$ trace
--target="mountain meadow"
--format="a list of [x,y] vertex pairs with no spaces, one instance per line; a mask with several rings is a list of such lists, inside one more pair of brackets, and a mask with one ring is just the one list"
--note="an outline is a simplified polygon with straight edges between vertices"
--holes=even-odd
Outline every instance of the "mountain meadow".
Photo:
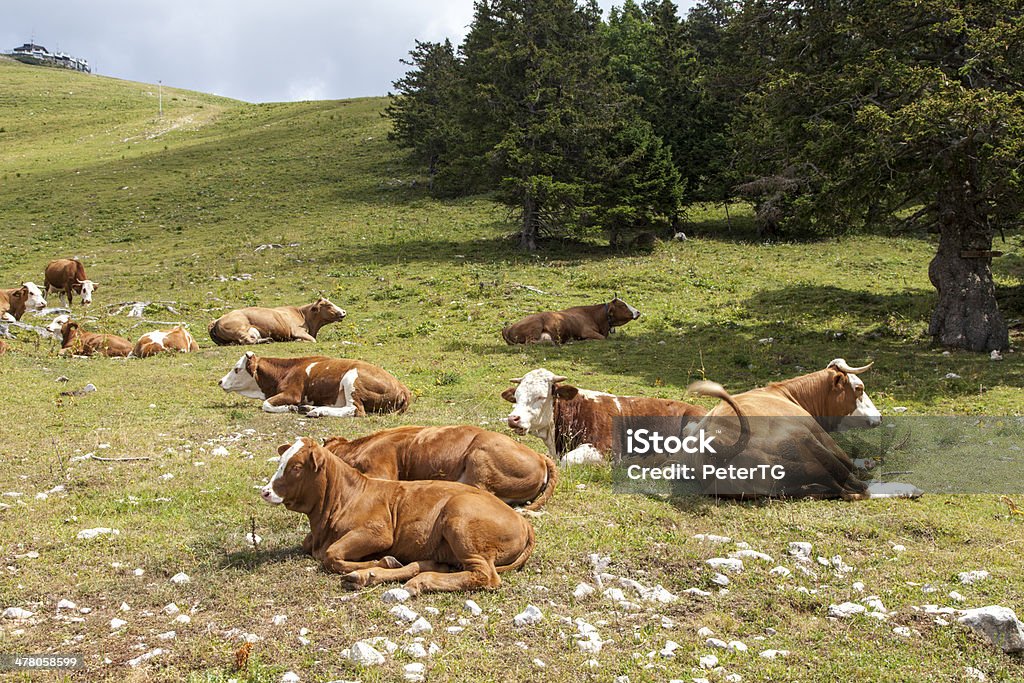
[[[402,681],[406,665],[420,663],[428,681],[660,681],[697,679],[757,681],[1024,680],[1024,662],[985,642],[943,610],[1001,604],[1024,613],[1020,476],[1003,491],[860,501],[734,501],[615,493],[609,466],[564,466],[554,498],[533,518],[538,544],[530,561],[493,591],[421,595],[404,604],[431,623],[432,631],[412,635],[381,598],[390,585],[352,592],[298,548],[308,529],[306,517],[263,503],[258,492],[276,469],[277,448],[301,436],[355,436],[398,425],[472,424],[509,434],[501,392],[530,370],[544,366],[580,388],[683,400],[692,381],[712,379],[735,393],[823,368],[834,358],[875,366],[862,377],[882,416],[1022,416],[1024,365],[1014,350],[993,361],[988,354],[936,349],[926,331],[936,295],[927,275],[937,238],[926,232],[877,232],[798,241],[759,239],[752,209],[744,203],[690,205],[680,238],[633,251],[588,238],[549,240],[533,253],[518,248],[516,218],[489,193],[450,200],[431,197],[426,176],[388,139],[387,98],[256,105],[163,86],[161,117],[156,86],[0,60],[0,287],[41,280],[48,261],[78,257],[99,286],[90,307],[71,310],[86,329],[130,337],[181,322],[196,336],[200,352],[135,359],[58,357],[60,341],[12,324],[0,368],[5,408],[0,431],[0,607],[31,611],[25,619],[0,619],[0,653],[83,654],[84,670],[4,673],[9,680],[278,681],[289,671],[304,681]],[[225,393],[216,384],[247,348],[268,356],[324,355],[357,358],[386,368],[412,389],[416,399],[406,414],[337,419],[261,412],[259,401]],[[324,295],[349,313],[312,342],[219,348],[207,337],[207,323],[234,307],[307,304]],[[643,313],[604,342],[508,347],[499,330],[529,313],[608,301],[616,293]],[[992,267],[1013,344],[1020,347],[1024,275],[1020,232],[1008,232]],[[748,547],[771,557],[750,560],[723,585],[706,561]],[[951,481],[971,478],[973,466],[952,437],[945,452]],[[353,643],[372,638],[385,663],[363,667],[345,656]],[[830,617],[830,605],[865,604],[883,616]],[[597,629],[604,645],[586,650],[579,619]],[[631,582],[668,591],[673,601],[646,600]],[[531,604],[544,618],[526,627],[512,621]],[[1024,451],[993,453],[1020,472]],[[701,629],[746,646],[718,649]],[[811,543],[809,562],[790,554],[792,542]],[[960,573],[987,570],[986,580],[963,584]],[[21,322],[44,328],[51,318],[27,313]],[[632,606],[601,594],[612,587],[624,590]],[[582,581],[599,588],[592,596],[573,596]],[[119,531],[81,539],[79,532],[98,527]],[[415,657],[414,637],[434,654]],[[514,438],[543,452],[539,438]],[[66,396],[91,382],[95,392]]]

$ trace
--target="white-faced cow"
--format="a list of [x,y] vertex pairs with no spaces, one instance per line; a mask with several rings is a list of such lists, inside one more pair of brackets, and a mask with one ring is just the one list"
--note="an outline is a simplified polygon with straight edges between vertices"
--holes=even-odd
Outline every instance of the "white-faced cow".
[[521,568],[529,558],[535,545],[535,533],[529,522],[491,493],[459,483],[442,481],[392,481],[367,477],[310,438],[298,438],[293,444],[281,446],[278,469],[260,494],[265,501],[307,515],[311,530],[302,543],[303,550],[317,559],[328,572],[343,573],[342,581],[354,589],[385,582],[405,581],[404,588],[414,595],[430,591],[456,591],[499,587],[500,573]]
[[[871,367],[852,368],[842,359],[836,359],[824,370],[732,396],[720,385],[712,382],[696,382],[689,389],[695,393],[719,398],[723,401],[698,422],[686,426],[686,432],[695,434],[702,430],[713,433],[717,444],[714,455],[704,454],[706,464],[734,467],[738,469],[782,466],[783,478],[758,481],[714,481],[713,494],[744,497],[771,496],[838,498],[853,500],[868,498],[872,494],[869,486],[857,478],[855,464],[825,429],[877,426],[882,418],[864,392],[864,384],[855,375]],[[921,492],[910,485],[898,485],[901,495],[915,495]],[[898,495],[890,484],[883,495]]]
[[574,340],[606,339],[614,329],[640,317],[640,312],[629,304],[615,296],[611,302],[588,306],[581,306],[558,311],[543,312],[530,315],[502,330],[502,336],[508,344],[519,344],[545,342],[559,344]]
[[38,286],[31,282],[25,282],[20,287],[9,289],[0,289],[0,319],[11,321],[19,321],[26,311],[42,310],[48,305]]
[[568,463],[600,460],[613,446],[613,418],[635,416],[701,416],[707,412],[704,408],[681,401],[657,398],[615,395],[580,389],[564,383],[567,377],[555,375],[543,367],[529,372],[524,377],[511,380],[518,385],[505,390],[501,397],[516,405],[507,418],[508,426],[519,434],[532,434],[544,440],[551,457],[563,457]]
[[322,326],[345,319],[346,312],[325,298],[321,298],[314,302],[303,306],[285,306],[273,308],[259,307],[248,307],[231,311],[211,323],[208,329],[212,340],[219,345],[240,344],[254,344],[273,341],[314,341]]
[[225,391],[238,393],[246,397],[264,400],[262,408],[265,412],[303,411],[310,417],[360,417],[368,413],[404,412],[412,400],[412,392],[392,375],[380,367],[358,360],[314,356],[294,358],[259,357],[250,351],[242,356],[232,369],[219,380],[219,386]]
[[142,335],[136,343],[130,356],[142,358],[153,356],[165,352],[195,352],[199,350],[198,345],[188,330],[178,325],[170,330],[154,331]]
[[83,264],[78,259],[58,259],[52,261],[46,266],[44,274],[44,286],[46,293],[57,292],[60,297],[66,299],[69,307],[72,303],[73,294],[79,294],[83,305],[92,304],[92,293],[98,288],[98,284],[87,278]]
[[527,510],[537,510],[550,499],[558,479],[557,467],[551,458],[540,454],[504,435],[470,425],[448,425],[444,426],[410,426],[388,429],[350,441],[340,436],[329,437],[323,442],[326,448],[366,475],[375,478],[398,480],[436,480],[455,481],[489,491],[511,505],[524,505]]
[[59,352],[60,355],[90,356],[95,354],[111,357],[127,357],[133,351],[133,344],[128,340],[117,335],[93,333],[81,329],[79,323],[70,320],[70,316],[65,314],[56,317],[46,329],[53,333],[60,333],[62,337],[62,347]]

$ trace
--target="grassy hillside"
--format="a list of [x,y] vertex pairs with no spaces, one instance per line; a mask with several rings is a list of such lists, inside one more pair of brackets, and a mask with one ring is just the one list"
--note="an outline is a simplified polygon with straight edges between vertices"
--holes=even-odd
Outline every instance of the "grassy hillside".
[[[306,680],[401,681],[404,654],[362,671],[339,654],[358,639],[382,635],[403,646],[411,641],[374,589],[352,595],[295,549],[304,534],[305,518],[261,503],[255,490],[273,473],[277,445],[300,435],[355,435],[398,424],[473,423],[502,431],[509,406],[498,397],[510,378],[542,365],[586,388],[679,398],[690,381],[707,376],[737,391],[823,367],[832,357],[877,364],[865,377],[870,394],[885,415],[1022,414],[1024,366],[1015,352],[1003,360],[931,349],[923,334],[933,297],[926,270],[934,246],[926,236],[868,236],[799,244],[761,244],[749,239],[749,214],[733,206],[730,223],[715,206],[695,209],[690,241],[660,244],[650,255],[620,255],[594,244],[559,244],[535,256],[515,251],[507,211],[486,198],[434,201],[388,140],[382,100],[256,105],[164,88],[165,117],[157,118],[154,86],[0,61],[0,283],[38,282],[49,259],[77,255],[100,286],[84,322],[88,329],[134,337],[166,320],[187,322],[203,349],[196,355],[125,361],[57,358],[57,343],[20,330],[0,364],[7,409],[0,435],[0,551],[8,568],[0,585],[0,607],[19,606],[36,613],[28,622],[0,622],[0,652],[78,652],[89,666],[72,680],[277,680],[290,669]],[[615,495],[604,468],[567,469],[546,514],[535,519],[539,545],[532,560],[495,592],[472,595],[485,612],[452,634],[466,595],[423,596],[410,605],[430,620],[440,652],[426,662],[428,680],[663,681],[736,672],[745,681],[962,680],[969,665],[1005,682],[1024,679],[1024,665],[914,607],[1003,604],[1024,612],[1019,546],[1024,517],[1010,514],[997,495],[927,496],[918,501],[722,503]],[[213,347],[206,323],[231,307],[309,302],[322,293],[349,311],[346,321],[323,329],[319,343],[260,346],[261,354],[295,356],[314,352],[355,357],[384,366],[414,389],[417,400],[406,415],[318,421],[260,413],[258,402],[222,393],[215,384],[243,350]],[[512,349],[500,342],[499,327],[529,312],[605,300],[616,291],[645,314],[606,343]],[[573,586],[593,579],[588,554],[610,555],[609,572],[678,593],[695,586],[713,593],[626,613],[600,597],[575,601]],[[794,574],[780,579],[755,560],[720,594],[704,561],[732,550],[695,541],[697,533],[724,534],[771,555]],[[996,269],[1008,318],[1021,318],[1020,235],[1013,234]],[[888,621],[826,619],[829,605],[877,594],[892,613]],[[812,541],[815,557],[841,555],[851,574],[814,564],[814,577],[798,572],[786,549],[790,541]],[[579,650],[564,619],[586,619],[610,642],[596,655]],[[750,653],[715,651],[696,632],[706,625],[721,639],[745,641]],[[532,602],[546,617],[533,628],[513,628],[512,617]],[[235,653],[245,632],[258,635],[245,668],[235,673]],[[92,610],[79,622],[57,616],[62,597]],[[153,302],[142,321],[113,313],[132,300]],[[118,536],[81,541],[75,534],[92,526],[117,528]],[[956,573],[976,569],[992,572],[987,582],[961,586]],[[702,674],[697,659],[717,653],[726,672]],[[161,610],[172,600],[192,621],[183,625]],[[165,651],[136,669],[124,662],[159,647]],[[98,391],[76,399],[57,395],[90,382]],[[756,654],[765,649],[790,650],[791,657],[769,661]],[[672,658],[657,654],[669,639],[681,645]],[[192,577],[186,586],[167,581],[181,570]],[[262,541],[256,549],[245,538],[254,526]],[[102,462],[85,455],[149,460]],[[999,454],[1018,467],[1020,454]],[[128,623],[112,632],[112,617]]]

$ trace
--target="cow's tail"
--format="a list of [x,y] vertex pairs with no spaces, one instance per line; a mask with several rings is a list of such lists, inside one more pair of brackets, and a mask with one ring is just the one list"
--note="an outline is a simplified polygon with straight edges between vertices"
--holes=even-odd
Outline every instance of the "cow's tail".
[[219,345],[226,345],[230,344],[230,341],[223,337],[219,336],[218,331],[218,320],[213,320],[208,326],[208,331],[209,335],[214,342]]
[[527,538],[525,546],[518,556],[509,564],[505,565],[496,565],[495,569],[497,573],[501,573],[520,569],[527,561],[532,554],[536,543],[535,536],[535,532],[532,525],[524,519],[522,523],[526,526],[527,532]]
[[545,485],[538,496],[529,504],[523,507],[526,510],[533,511],[538,510],[547,503],[553,494],[557,485],[558,479],[558,468],[552,458],[545,455],[542,457],[545,463],[547,471],[547,476]]
[[[750,438],[750,429],[748,419],[740,410],[738,405],[730,394],[718,383],[707,381],[698,381],[689,385],[688,391],[695,394],[715,397],[727,403],[734,411],[739,421],[740,433],[735,443],[731,445],[720,444],[716,449],[716,459],[725,460],[730,460],[746,449]],[[721,417],[709,415],[703,418],[697,425],[702,428],[711,420],[723,419]]]

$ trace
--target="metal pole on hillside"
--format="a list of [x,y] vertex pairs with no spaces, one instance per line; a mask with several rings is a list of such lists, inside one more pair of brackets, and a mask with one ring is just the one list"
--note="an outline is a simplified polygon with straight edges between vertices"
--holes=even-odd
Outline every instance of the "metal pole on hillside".
[[159,117],[163,118],[162,117],[162,80],[158,80],[159,103],[158,107]]

